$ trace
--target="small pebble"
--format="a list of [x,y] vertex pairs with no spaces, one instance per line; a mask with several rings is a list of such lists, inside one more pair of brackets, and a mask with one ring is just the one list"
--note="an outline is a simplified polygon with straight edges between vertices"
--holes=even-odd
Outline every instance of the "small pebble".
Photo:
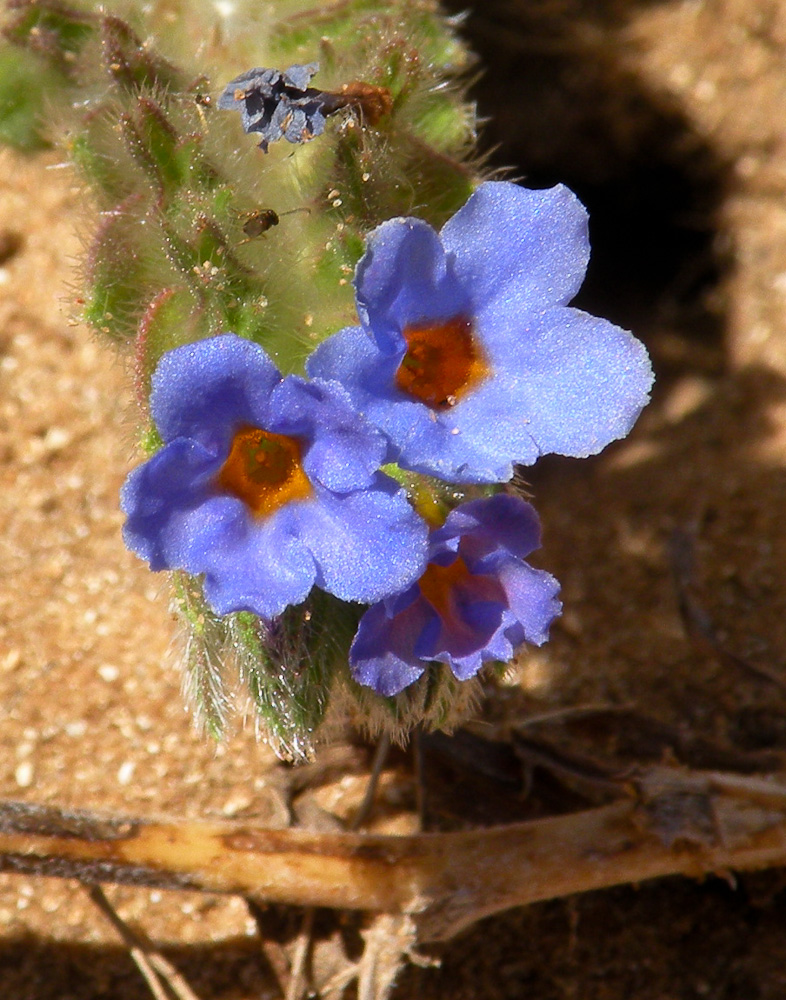
[[23,760],[17,767],[15,771],[15,781],[20,788],[26,788],[32,785],[34,777],[34,770],[32,762],[28,760]]
[[135,768],[135,763],[131,761],[125,761],[119,768],[117,774],[117,780],[119,784],[125,786],[129,784],[133,776]]

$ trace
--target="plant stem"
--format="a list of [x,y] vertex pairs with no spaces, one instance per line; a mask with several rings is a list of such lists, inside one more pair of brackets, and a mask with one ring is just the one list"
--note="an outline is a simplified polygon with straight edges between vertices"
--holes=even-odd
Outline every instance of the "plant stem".
[[751,870],[786,865],[786,784],[724,772],[695,772],[656,767],[641,770],[630,782],[631,797],[588,811],[499,827],[458,832],[393,836],[266,829],[245,823],[176,821],[119,820],[17,803],[0,804],[0,870],[153,887],[254,895],[258,899],[288,904],[412,914],[421,940],[446,940],[479,919],[512,907],[679,873],[697,878],[730,869]]

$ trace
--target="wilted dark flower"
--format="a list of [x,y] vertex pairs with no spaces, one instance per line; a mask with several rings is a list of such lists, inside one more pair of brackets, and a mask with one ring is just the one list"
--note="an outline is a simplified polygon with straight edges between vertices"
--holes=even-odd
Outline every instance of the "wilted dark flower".
[[259,132],[262,137],[259,146],[266,152],[269,144],[283,138],[292,143],[303,143],[322,133],[325,122],[325,94],[319,90],[308,86],[310,79],[318,70],[317,62],[304,65],[293,65],[283,72],[274,69],[256,68],[247,71],[230,82],[219,98],[218,107],[227,110],[238,110],[241,114],[243,127],[246,132]]
[[261,132],[260,147],[266,152],[269,144],[283,138],[294,144],[305,143],[323,132],[326,117],[343,108],[355,108],[367,124],[373,125],[392,110],[392,100],[389,89],[358,81],[345,84],[335,93],[309,87],[309,82],[320,66],[317,62],[304,65],[293,65],[283,72],[274,69],[254,68],[240,75],[228,84],[218,101],[219,109],[240,111],[245,132]]

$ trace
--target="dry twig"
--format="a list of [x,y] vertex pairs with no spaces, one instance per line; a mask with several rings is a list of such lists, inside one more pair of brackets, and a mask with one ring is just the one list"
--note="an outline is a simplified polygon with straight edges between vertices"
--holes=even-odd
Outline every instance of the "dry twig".
[[446,939],[484,917],[512,907],[601,888],[675,874],[697,877],[728,869],[753,870],[786,864],[786,783],[723,772],[702,772],[656,767],[644,769],[629,779],[634,795],[611,804],[573,814],[479,830],[398,836],[265,829],[240,822],[189,822],[112,819],[17,803],[0,804],[0,870],[163,888],[239,894],[291,905],[355,909],[412,916],[419,941]]
[[128,949],[131,956],[148,986],[155,1000],[169,1000],[173,997],[177,1000],[199,1000],[184,978],[174,966],[132,930],[118,914],[98,884],[82,883],[91,900],[112,924]]

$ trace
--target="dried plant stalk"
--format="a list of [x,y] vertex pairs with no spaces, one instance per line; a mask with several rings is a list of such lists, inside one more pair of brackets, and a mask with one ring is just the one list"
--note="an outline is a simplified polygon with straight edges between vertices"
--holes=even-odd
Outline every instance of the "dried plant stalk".
[[676,873],[696,877],[730,869],[751,870],[786,864],[786,784],[719,772],[695,772],[655,768],[642,771],[631,785],[633,796],[603,807],[568,815],[473,831],[395,836],[265,829],[245,823],[112,819],[17,803],[0,804],[0,870],[152,887],[250,895],[262,900],[295,905],[355,909],[412,915],[420,940],[446,940],[481,918],[515,906]]

